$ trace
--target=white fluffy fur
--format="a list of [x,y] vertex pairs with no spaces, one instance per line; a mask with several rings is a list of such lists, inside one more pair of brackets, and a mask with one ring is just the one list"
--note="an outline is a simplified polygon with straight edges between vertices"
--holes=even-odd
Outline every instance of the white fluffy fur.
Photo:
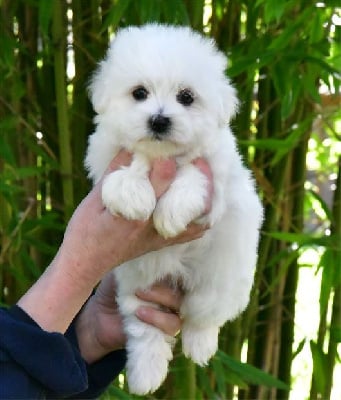
[[[137,288],[145,289],[166,276],[172,276],[175,282],[180,281],[186,292],[180,312],[183,318],[182,345],[184,354],[200,365],[205,365],[217,349],[219,328],[228,320],[235,318],[247,305],[253,281],[262,211],[250,174],[243,166],[228,124],[236,109],[237,101],[234,90],[225,76],[226,58],[216,48],[213,42],[186,28],[157,25],[152,24],[140,28],[134,27],[121,30],[116,36],[93,78],[90,88],[92,102],[97,114],[95,120],[97,127],[90,140],[85,164],[94,183],[99,180],[111,160],[120,149],[124,148],[134,153],[133,164],[111,174],[104,180],[102,195],[104,204],[113,214],[118,213],[129,219],[147,220],[152,214],[156,228],[163,237],[172,237],[183,231],[189,223],[202,215],[207,194],[207,179],[191,162],[200,155],[209,162],[214,178],[214,192],[212,210],[205,220],[213,226],[201,239],[153,252],[124,264],[114,270],[118,285],[117,301],[124,318],[128,355],[127,372],[130,391],[141,395],[156,390],[165,378],[174,340],[157,329],[138,320],[134,314],[141,302],[134,294]],[[156,202],[155,195],[148,178],[151,160],[163,157],[174,157],[177,161],[177,175],[169,190]],[[147,121],[152,116],[159,113],[169,117],[172,124],[169,134],[161,141],[153,140]],[[195,96],[194,102],[187,107],[177,101],[177,92],[188,87]],[[146,100],[136,102],[131,92],[141,84],[150,92]]]

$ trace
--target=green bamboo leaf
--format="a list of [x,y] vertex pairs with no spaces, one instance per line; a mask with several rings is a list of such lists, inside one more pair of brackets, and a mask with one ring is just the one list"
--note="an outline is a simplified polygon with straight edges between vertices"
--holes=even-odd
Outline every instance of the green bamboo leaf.
[[139,9],[141,21],[143,23],[153,22],[157,22],[160,20],[161,12],[161,2],[153,0],[140,0],[139,3]]
[[213,359],[211,364],[214,372],[214,376],[216,381],[219,395],[224,395],[225,391],[225,380],[226,372],[223,367],[221,360],[216,357]]
[[310,117],[300,122],[300,123],[297,127],[293,128],[290,132],[285,138],[281,139],[272,138],[249,140],[240,140],[239,143],[242,146],[252,146],[259,149],[271,150],[275,152],[271,160],[271,166],[275,166],[282,158],[296,147],[300,142],[301,137],[309,126],[311,122],[311,118]]
[[13,50],[17,48],[18,44],[15,39],[6,35],[2,34],[0,34],[0,45],[1,53],[0,62],[0,66],[4,68],[8,68],[10,70],[14,67],[15,63],[14,58],[14,52]]
[[298,345],[296,350],[293,352],[292,359],[294,359],[303,349],[306,342],[306,338],[304,338]]
[[41,274],[41,270],[37,264],[33,261],[31,256],[25,251],[21,251],[20,253],[20,257],[22,262],[22,264],[25,268],[25,270],[30,271],[30,273],[34,279],[38,279]]
[[[282,256],[282,260],[280,264],[280,269],[271,282],[261,295],[265,296],[273,292],[278,285],[280,285],[281,280],[284,278],[291,264],[298,259],[299,255],[299,253],[298,249],[296,250],[292,250],[291,248],[287,248],[286,251],[287,256],[284,258],[283,256],[284,252],[283,250]],[[270,264],[269,262],[268,266],[273,265],[273,259],[271,259]]]
[[[15,158],[13,152],[13,150],[9,144],[5,135],[1,135],[0,138],[0,159],[4,160],[3,161],[13,165],[15,162]],[[3,129],[3,128],[0,123],[0,128]]]
[[51,150],[46,144],[45,142],[42,144],[40,144],[35,140],[30,139],[32,138],[26,137],[24,138],[23,139],[25,144],[36,156],[40,156],[45,163],[49,166],[49,168],[56,170],[60,170],[60,164],[57,159],[55,155]]
[[25,235],[25,242],[39,250],[39,253],[44,254],[51,256],[55,254],[56,250],[54,245],[50,245],[45,242],[47,241],[37,239],[32,235]]
[[107,393],[111,396],[109,396],[110,399],[125,400],[131,400],[141,398],[130,394],[129,394],[123,390],[114,385],[112,385],[107,389]]
[[57,213],[51,212],[49,212],[35,219],[33,218],[26,220],[24,225],[25,231],[26,233],[32,232],[38,229],[51,229],[55,231],[58,231],[63,232],[65,229],[65,224],[61,223],[60,221],[60,217]]
[[286,48],[290,47],[290,43],[297,34],[297,30],[301,28],[305,21],[310,18],[311,14],[315,11],[313,7],[308,7],[290,24],[286,25],[286,28],[282,31],[280,35],[273,39],[268,49],[273,50],[277,52]]
[[269,139],[265,139],[245,140],[240,140],[238,143],[243,146],[252,146],[258,149],[269,150],[278,150],[282,145],[282,147],[286,147],[287,146],[285,140],[281,139],[271,138],[267,138]]
[[[281,98],[287,93],[292,84],[291,79],[292,74],[291,71],[293,69],[291,64],[287,63],[283,59],[278,62],[272,66],[271,70],[271,74],[274,84],[274,85],[279,96]],[[283,79],[283,75],[287,77],[287,79]]]
[[210,380],[208,375],[205,369],[201,368],[197,368],[197,380],[201,390],[206,396],[206,398],[212,399],[216,398],[216,394],[213,389],[212,389]]
[[197,0],[191,2],[190,7],[188,7],[188,13],[186,9],[186,14],[187,14],[191,21],[191,26],[195,28],[197,27],[201,27],[202,29],[203,20],[203,16],[205,4],[205,0]]
[[229,371],[225,373],[225,379],[228,384],[237,386],[242,389],[246,389],[248,388],[248,384],[236,373],[231,370],[229,370]]
[[315,236],[311,234],[303,233],[278,232],[277,232],[266,232],[265,235],[269,236],[278,240],[284,241],[292,243],[296,243],[300,246],[309,246],[313,245],[326,247],[331,246],[333,242],[333,238],[330,236]]
[[227,367],[238,375],[244,380],[250,383],[255,384],[263,385],[269,387],[275,387],[284,390],[289,390],[288,385],[278,379],[267,373],[259,369],[248,364],[239,362],[221,351],[217,351],[217,355]]
[[302,81],[303,86],[307,94],[309,94],[312,98],[315,103],[320,104],[321,102],[321,96],[319,92],[319,88],[317,84],[316,85],[317,78],[318,73],[314,71],[311,70],[311,67],[304,75]]
[[7,200],[10,201],[10,196],[14,194],[17,194],[23,191],[23,187],[19,185],[17,185],[11,182],[9,183],[5,182],[5,180],[0,174],[0,193],[2,193]]
[[218,388],[220,394],[224,395],[225,383],[232,385],[238,386],[240,388],[247,389],[248,385],[242,377],[230,369],[226,372],[226,366],[224,369],[222,362],[217,355],[210,361],[210,365],[214,371],[214,377],[217,381]]
[[281,115],[283,120],[287,119],[293,111],[294,110],[296,105],[296,101],[293,98],[293,91],[291,88],[282,96],[281,101]]
[[267,0],[264,4],[264,21],[267,25],[273,21],[279,21],[283,15],[285,10],[286,9],[288,4],[287,0]]
[[321,12],[321,10],[317,8],[315,14],[313,15],[309,25],[309,31],[308,40],[310,44],[316,43],[322,40],[324,36],[325,32],[323,31],[325,30],[324,25],[323,27],[325,17],[325,13]]
[[319,268],[323,267],[322,274],[321,285],[319,303],[320,301],[320,314],[322,314],[326,311],[333,288],[338,286],[341,282],[340,271],[340,267],[336,263],[334,250],[327,248],[320,259]]
[[38,176],[43,172],[41,168],[37,167],[21,167],[15,169],[16,178],[19,179],[26,179],[26,178]]
[[[309,55],[308,55],[306,56],[305,57],[305,61],[308,62],[315,64],[320,68],[325,71],[329,74],[333,76],[335,76],[339,79],[340,73],[338,69],[324,59]],[[335,58],[338,59],[340,58]]]
[[39,25],[42,35],[46,38],[50,37],[49,36],[49,27],[52,20],[53,2],[53,1],[40,0],[39,2],[38,17]]
[[1,187],[0,189],[0,232],[2,235],[5,234],[8,228],[10,222],[12,218],[14,211],[11,202],[9,202],[6,198],[6,197],[1,194]]
[[292,113],[296,109],[297,103],[299,99],[302,92],[302,83],[298,74],[292,73],[290,76],[291,84],[287,91],[284,95],[281,100],[281,115],[283,120],[287,119]]
[[330,222],[331,220],[332,222],[332,212],[330,208],[326,202],[316,191],[312,190],[308,190],[307,192],[313,198],[318,201],[319,204],[325,213]]
[[257,58],[253,56],[242,56],[237,59],[232,61],[228,69],[228,75],[232,78],[239,75],[245,71],[250,69],[251,68],[258,67],[257,62]]
[[270,268],[274,267],[277,265],[282,261],[283,261],[289,257],[292,253],[296,253],[298,251],[292,251],[292,249],[286,247],[274,253],[271,258],[270,257],[266,265]]
[[287,136],[283,138],[279,139],[275,138],[257,139],[253,140],[241,140],[238,142],[242,145],[251,146],[261,149],[271,150],[276,151],[280,154],[285,154],[289,151],[293,149],[299,142],[302,136],[311,123],[311,117],[309,117],[299,123],[296,127],[291,128],[291,130],[287,132]]
[[161,2],[162,10],[162,12],[165,18],[165,20],[169,22],[169,23],[185,25],[189,25],[190,22],[188,14],[185,6],[183,0],[173,0],[171,1],[165,1]]
[[116,1],[114,6],[112,6],[104,21],[102,25],[101,32],[102,34],[110,25],[114,30],[118,27],[119,23],[128,7],[131,1],[132,0],[120,0]]

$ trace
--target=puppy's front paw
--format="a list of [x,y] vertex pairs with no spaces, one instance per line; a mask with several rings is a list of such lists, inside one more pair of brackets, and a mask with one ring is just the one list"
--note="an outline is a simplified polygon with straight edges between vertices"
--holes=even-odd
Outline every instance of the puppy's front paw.
[[195,327],[188,326],[187,327],[185,323],[182,330],[182,346],[183,352],[185,356],[190,358],[197,364],[202,366],[206,365],[210,358],[214,355],[217,350],[218,346],[218,339],[219,327],[211,327],[202,329]]
[[187,225],[202,215],[205,209],[207,192],[207,179],[203,174],[192,165],[188,165],[180,171],[168,190],[159,200],[154,211],[153,216],[154,225],[159,234],[165,238],[174,237],[186,230]]
[[141,176],[135,176],[129,172],[129,170],[122,169],[109,174],[105,179],[102,186],[102,200],[104,205],[113,215],[117,214],[121,215],[130,220],[147,220],[153,212],[156,202],[155,194],[148,178]]

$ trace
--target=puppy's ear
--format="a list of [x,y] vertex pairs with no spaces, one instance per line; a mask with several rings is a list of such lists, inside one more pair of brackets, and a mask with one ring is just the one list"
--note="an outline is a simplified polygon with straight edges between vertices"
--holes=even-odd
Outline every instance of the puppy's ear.
[[90,99],[92,103],[94,109],[96,113],[100,114],[105,112],[109,104],[110,98],[110,86],[108,76],[107,66],[107,62],[105,60],[100,63],[98,68],[93,75],[90,81],[88,88]]
[[237,97],[235,88],[230,84],[228,79],[226,77],[220,86],[219,92],[220,96],[219,118],[222,124],[226,124],[228,122],[234,117],[238,110],[239,103]]

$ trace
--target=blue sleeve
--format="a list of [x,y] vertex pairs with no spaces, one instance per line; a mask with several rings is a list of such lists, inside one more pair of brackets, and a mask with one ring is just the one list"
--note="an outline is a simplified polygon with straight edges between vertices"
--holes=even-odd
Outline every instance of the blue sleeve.
[[111,353],[98,362],[90,365],[86,364],[79,352],[75,333],[72,325],[65,335],[43,331],[20,307],[15,306],[8,310],[0,308],[0,399],[19,399],[66,398],[74,396],[84,398],[96,398],[125,366],[125,351],[121,350]]

